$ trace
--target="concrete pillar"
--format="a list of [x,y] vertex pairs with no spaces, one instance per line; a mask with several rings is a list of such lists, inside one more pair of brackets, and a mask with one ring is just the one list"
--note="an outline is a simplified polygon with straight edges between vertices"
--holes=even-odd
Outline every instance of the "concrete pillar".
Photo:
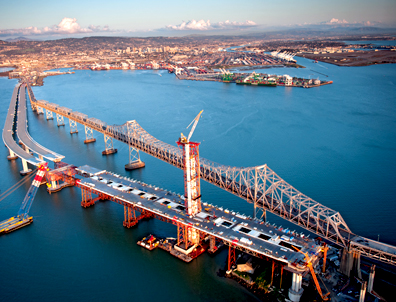
[[52,180],[51,183],[51,188],[54,189],[57,187],[56,184],[57,186],[56,181]]
[[21,175],[26,175],[32,172],[32,170],[28,168],[27,161],[24,159],[22,159],[23,170],[21,171],[20,172]]
[[303,290],[301,286],[302,280],[302,275],[294,273],[293,274],[292,286],[289,290],[289,299],[294,302],[299,302],[303,292]]
[[373,264],[370,269],[369,279],[368,284],[367,290],[370,294],[373,290],[373,286],[375,273],[375,265]]
[[38,154],[39,159],[43,160],[43,156],[39,154],[39,156]]
[[9,150],[9,156],[7,156],[8,161],[9,160],[13,160],[18,158],[18,156],[16,156],[14,152],[10,149]]
[[365,298],[367,283],[366,281],[363,281],[361,285],[360,295],[359,298],[359,302],[364,302]]

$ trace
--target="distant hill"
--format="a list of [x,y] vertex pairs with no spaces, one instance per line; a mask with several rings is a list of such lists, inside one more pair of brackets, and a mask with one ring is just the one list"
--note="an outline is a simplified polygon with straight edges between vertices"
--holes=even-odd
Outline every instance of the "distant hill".
[[19,37],[15,38],[9,38],[4,41],[11,42],[26,41],[36,41],[36,40],[24,37]]

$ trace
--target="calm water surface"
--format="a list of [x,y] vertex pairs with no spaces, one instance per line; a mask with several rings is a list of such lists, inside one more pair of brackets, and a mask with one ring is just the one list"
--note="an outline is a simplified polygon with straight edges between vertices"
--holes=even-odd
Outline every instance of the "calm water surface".
[[[393,219],[396,208],[395,172],[396,168],[396,65],[382,65],[354,68],[340,67],[299,58],[298,63],[308,67],[304,69],[274,68],[263,72],[332,80],[334,84],[312,89],[252,87],[210,82],[180,81],[165,71],[78,71],[74,74],[46,78],[44,86],[34,88],[35,98],[47,100],[100,119],[110,124],[119,124],[136,119],[141,126],[158,139],[174,145],[181,132],[187,133],[186,127],[202,108],[204,113],[191,139],[201,142],[201,156],[223,164],[235,166],[254,166],[266,163],[283,178],[305,194],[340,213],[353,232],[375,239],[379,236],[382,241],[396,245],[396,224]],[[198,301],[255,301],[254,297],[234,282],[217,277],[216,273],[226,259],[225,251],[214,257],[204,255],[187,265],[161,250],[149,252],[137,246],[135,242],[150,233],[166,236],[176,236],[176,227],[154,220],[142,222],[134,229],[122,228],[123,206],[110,202],[101,202],[88,209],[80,208],[81,191],[74,187],[49,196],[42,186],[37,194],[30,213],[35,218],[32,225],[0,238],[0,301],[145,301],[149,300]],[[119,153],[104,158],[100,153],[104,148],[103,136],[95,132],[96,143],[84,145],[84,128],[79,124],[79,134],[70,136],[68,126],[57,128],[56,121],[46,121],[42,115],[37,117],[29,110],[28,117],[30,135],[39,143],[65,156],[65,162],[77,165],[87,164],[178,192],[183,193],[183,176],[180,170],[142,153],[142,160],[147,163],[144,169],[128,172],[123,169],[128,160],[128,149],[126,145],[114,141]],[[252,205],[209,184],[202,183],[203,200],[252,215]],[[21,179],[19,172],[22,168],[21,161],[8,162],[6,148],[0,148],[0,187],[1,193]],[[24,187],[0,203],[0,220],[15,215],[28,188],[27,183]],[[0,119],[3,123],[16,81],[0,78]],[[269,221],[286,226],[286,221],[268,214]]]

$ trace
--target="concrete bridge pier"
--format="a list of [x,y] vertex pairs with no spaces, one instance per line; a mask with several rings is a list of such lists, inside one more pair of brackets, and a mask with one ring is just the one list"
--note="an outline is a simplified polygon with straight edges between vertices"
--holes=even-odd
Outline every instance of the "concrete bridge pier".
[[27,161],[24,159],[22,159],[22,163],[23,169],[24,170],[20,171],[21,176],[22,175],[26,175],[31,173],[32,171],[32,170],[28,168]]
[[96,140],[93,135],[93,129],[89,127],[85,126],[84,125],[86,138],[84,141],[85,144],[91,143],[96,141]]
[[18,156],[16,156],[14,152],[10,149],[8,147],[9,153],[11,155],[7,156],[8,161],[9,160],[14,160],[18,158]]
[[140,157],[139,150],[129,145],[129,163],[125,165],[125,169],[128,170],[132,170],[141,168],[145,167],[145,163],[140,160]]
[[53,115],[52,111],[51,111],[47,109],[46,110],[46,119],[49,120],[53,120]]
[[69,118],[70,132],[70,134],[78,133],[77,124],[77,122]]
[[58,127],[63,126],[65,126],[64,121],[64,119],[62,115],[58,114],[56,114],[57,121],[57,125]]
[[105,133],[104,135],[105,149],[106,150],[102,151],[102,155],[108,155],[112,154],[117,153],[117,149],[114,149],[113,145],[113,141],[112,137],[108,136]]
[[368,284],[367,290],[370,294],[373,290],[373,286],[375,273],[375,265],[373,264],[370,269],[369,279]]
[[360,296],[359,297],[359,302],[364,302],[365,300],[365,296],[366,292],[367,282],[365,281],[364,280],[361,284]]
[[302,285],[301,287],[302,281],[302,275],[299,274],[293,273],[293,277],[292,286],[289,290],[289,299],[294,302],[299,302],[303,292]]
[[37,107],[37,113],[38,115],[43,114],[44,114],[43,108],[38,106]]

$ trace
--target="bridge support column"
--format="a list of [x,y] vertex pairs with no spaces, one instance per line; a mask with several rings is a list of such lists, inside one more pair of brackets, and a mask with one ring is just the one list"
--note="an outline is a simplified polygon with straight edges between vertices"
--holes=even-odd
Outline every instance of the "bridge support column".
[[216,252],[217,248],[216,247],[216,237],[211,235],[210,234],[209,248],[208,252],[212,253]]
[[364,302],[365,298],[366,290],[367,286],[367,282],[366,281],[362,281],[361,286],[360,294],[359,298],[359,302]]
[[44,114],[43,108],[38,106],[37,107],[37,113],[38,115],[43,114]]
[[81,188],[82,198],[81,206],[85,208],[89,207],[95,204],[95,202],[101,199],[103,198],[101,196],[97,196],[99,197],[93,199],[92,197],[92,193],[91,191],[84,188]]
[[47,109],[46,110],[46,119],[49,120],[53,120],[53,112]]
[[125,169],[128,170],[132,170],[141,168],[145,167],[145,163],[140,160],[140,157],[139,150],[129,145],[129,163],[125,165]]
[[293,277],[292,286],[289,290],[289,299],[294,302],[299,302],[303,292],[303,290],[301,286],[302,280],[302,275],[301,275],[294,273],[293,272]]
[[86,139],[84,141],[85,144],[91,143],[96,141],[96,140],[93,136],[93,132],[92,128],[85,126],[83,127],[85,127],[85,131]]
[[138,224],[138,220],[136,217],[135,209],[132,207],[124,205],[124,219],[123,226],[129,228],[130,228]]
[[21,176],[22,175],[26,175],[31,173],[32,171],[32,170],[28,168],[27,161],[24,159],[22,159],[22,163],[23,169],[24,170],[20,171]]
[[351,275],[354,275],[361,279],[360,260],[360,252],[352,249],[353,250],[348,250],[344,248],[342,254],[340,266],[339,271],[349,277],[351,277]]
[[114,149],[113,145],[113,141],[112,137],[108,136],[105,133],[104,138],[105,145],[105,149],[102,153],[102,155],[108,155],[112,154],[117,153],[117,149]]
[[236,247],[229,246],[228,259],[228,267],[227,274],[231,273],[232,268],[236,265],[235,248]]
[[69,119],[70,130],[70,134],[78,133],[77,124],[77,122],[71,119]]
[[57,121],[57,125],[58,127],[63,126],[65,126],[64,119],[64,117],[62,115],[58,114],[56,114]]
[[373,290],[373,286],[375,273],[375,265],[373,264],[370,269],[369,280],[367,290],[370,294]]
[[127,123],[127,134],[129,149],[129,162],[125,167],[126,170],[132,170],[142,168],[145,166],[145,163],[140,160],[140,157],[139,150],[132,146],[133,138],[135,134],[133,127],[133,123],[130,121],[128,122]]
[[7,156],[7,159],[10,160],[14,160],[18,158],[18,156],[16,156],[14,152],[10,149],[8,149],[9,151],[9,156]]
[[51,188],[52,190],[57,189],[57,184],[55,180],[52,180],[51,183]]

